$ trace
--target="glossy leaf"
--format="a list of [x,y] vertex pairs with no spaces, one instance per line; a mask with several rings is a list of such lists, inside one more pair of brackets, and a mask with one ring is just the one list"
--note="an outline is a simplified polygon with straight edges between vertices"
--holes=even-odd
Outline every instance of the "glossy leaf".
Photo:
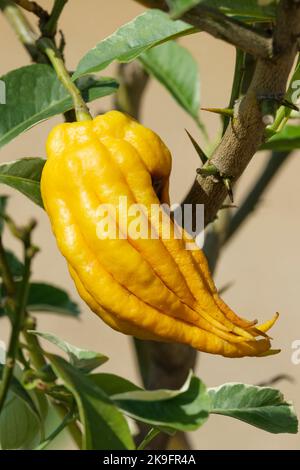
[[48,284],[44,283],[32,282],[30,286],[28,297],[27,306],[28,310],[36,312],[37,311],[51,312],[76,317],[78,317],[80,313],[78,305],[73,301],[65,291],[55,286]]
[[122,26],[110,36],[100,42],[83,57],[80,62],[74,75],[74,78],[93,72],[97,72],[104,69],[111,63],[116,60],[120,62],[129,62],[136,58],[142,53],[154,46],[178,36],[189,34],[195,29],[181,21],[172,21],[167,14],[157,10],[150,10],[138,16],[130,22]]
[[198,122],[199,118],[198,116],[200,104],[200,84],[198,68],[197,64],[193,57],[187,49],[178,44],[174,41],[171,41],[151,49],[141,55],[140,59],[145,69],[165,86],[178,103]]
[[[51,66],[44,64],[32,64],[34,65],[25,66],[10,72],[0,79],[6,84],[6,106],[0,106],[0,147],[6,144],[23,132],[38,123],[48,118],[72,109],[72,99],[57,77],[55,72]],[[92,77],[86,77],[78,82],[78,86],[82,92],[83,96],[86,101],[92,101],[98,98],[114,93],[118,86],[117,82],[109,78],[100,78],[96,80]]]
[[98,373],[90,375],[90,376],[94,383],[99,387],[109,396],[130,392],[135,391],[143,391],[143,389],[137,386],[128,380],[116,375],[108,373]]
[[293,406],[285,401],[283,396],[280,391],[267,387],[261,387],[235,383],[225,384],[219,387],[208,389],[208,392],[211,399],[211,413],[219,414],[235,418],[262,429],[271,433],[297,433],[298,429],[298,421]]
[[174,430],[189,431],[194,430],[204,424],[209,415],[209,411],[210,401],[204,385],[196,376],[190,376],[184,386],[181,390],[164,390],[146,391],[138,390],[112,395],[111,398],[123,412],[132,418],[158,427],[162,426]]
[[54,371],[64,383],[65,385],[74,396],[79,410],[80,420],[83,426],[83,450],[115,450],[134,449],[134,445],[127,422],[121,413],[104,392],[94,384],[90,377],[86,375],[59,356],[51,355],[47,355],[50,361]]
[[0,183],[7,185],[21,192],[31,200],[43,208],[43,204],[40,192],[40,180],[45,160],[40,158],[24,158],[22,159],[7,163],[2,163],[0,166]]
[[67,353],[71,364],[75,367],[85,372],[89,372],[94,369],[98,367],[108,361],[107,357],[101,354],[96,352],[83,349],[76,347],[61,339],[52,334],[33,331],[32,333],[54,344],[62,350]]

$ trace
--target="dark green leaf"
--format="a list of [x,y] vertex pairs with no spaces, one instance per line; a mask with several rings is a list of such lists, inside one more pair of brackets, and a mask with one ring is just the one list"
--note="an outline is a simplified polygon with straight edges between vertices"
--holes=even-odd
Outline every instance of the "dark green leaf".
[[74,396],[78,407],[81,422],[83,426],[83,450],[115,450],[134,449],[134,444],[126,420],[109,398],[101,389],[94,384],[90,377],[84,374],[60,357],[53,355],[47,355],[55,372]]
[[60,314],[73,316],[77,317],[80,313],[78,305],[73,301],[65,291],[55,286],[44,283],[33,282],[30,285],[27,304],[29,311],[41,311],[58,313]]
[[178,36],[189,34],[195,29],[181,21],[173,21],[164,13],[158,10],[150,10],[140,15],[130,22],[124,25],[110,36],[100,42],[83,57],[80,62],[74,75],[74,79],[88,73],[102,70],[115,60],[122,62],[129,62],[136,58],[142,53],[154,46]]
[[286,151],[291,151],[300,148],[300,127],[292,125],[286,125],[281,132],[277,133],[272,137],[264,144],[261,146],[260,150],[264,150],[269,149],[267,150]]
[[[10,385],[10,390],[0,417],[0,441],[2,449],[28,449],[37,443],[40,438],[41,432],[41,421],[39,412],[34,402],[29,394],[14,376]],[[0,364],[0,377],[2,376],[3,366]]]
[[14,450],[19,449],[30,449],[36,445],[37,445],[40,440],[41,434],[41,425],[38,419],[30,410],[23,401],[11,393],[9,392],[6,406],[4,408],[1,413],[0,420],[0,441],[2,449]]
[[211,413],[219,414],[232,417],[240,420],[264,430],[273,433],[297,433],[298,429],[298,421],[293,406],[285,401],[280,391],[267,387],[261,387],[235,383],[230,384],[225,384],[217,388],[212,388],[208,390],[209,395],[211,399]]
[[188,50],[173,41],[167,43],[153,48],[144,53],[140,56],[140,60],[147,71],[154,76],[167,88],[178,103],[199,123],[198,115],[200,104],[200,85],[198,67],[196,62]]
[[[55,286],[44,283],[32,282],[34,283],[30,283],[27,304],[27,309],[32,312],[48,312],[75,317],[78,317],[80,313],[78,304],[73,301],[65,291]],[[15,278],[22,276],[23,270],[23,265],[11,251],[6,252],[8,263]],[[0,317],[4,312],[0,307]],[[4,288],[1,285],[1,290]]]
[[131,417],[139,421],[145,422],[154,426],[163,426],[175,430],[187,431],[194,430],[201,426],[207,419],[209,415],[209,411],[210,401],[204,385],[196,376],[190,376],[183,388],[179,390],[134,391],[112,395],[111,398],[122,411]]
[[67,353],[70,361],[73,366],[87,373],[103,364],[108,361],[107,357],[99,353],[79,348],[70,344],[51,334],[34,331],[31,332],[34,334],[45,339],[53,344],[57,346],[62,350]]
[[14,277],[18,277],[22,276],[24,267],[23,263],[22,263],[12,251],[8,250],[6,250],[5,255],[6,253],[6,258],[11,272],[13,276]]
[[40,192],[40,180],[45,160],[40,158],[23,158],[23,159],[1,164],[0,167],[0,182],[13,188],[19,191],[43,208],[43,204]]
[[[44,64],[33,64],[10,72],[0,79],[6,83],[6,106],[0,106],[0,147],[6,144],[21,133],[38,123],[52,116],[68,111],[73,108],[72,99],[57,77],[55,72],[51,66]],[[92,101],[98,98],[114,93],[118,86],[117,82],[109,78],[104,78],[96,79],[88,77],[83,80],[79,80],[78,85],[86,101]]]

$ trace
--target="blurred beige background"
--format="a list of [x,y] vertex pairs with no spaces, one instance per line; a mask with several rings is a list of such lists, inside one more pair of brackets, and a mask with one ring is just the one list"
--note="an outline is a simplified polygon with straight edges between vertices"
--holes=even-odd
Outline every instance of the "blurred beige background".
[[[281,354],[270,358],[233,360],[201,354],[198,361],[197,372],[209,387],[232,381],[238,381],[256,384],[280,373],[291,374],[296,382],[292,384],[284,382],[278,385],[288,399],[293,400],[300,415],[300,366],[291,364],[292,341],[300,338],[299,292],[300,266],[299,240],[300,234],[299,204],[300,200],[299,187],[300,164],[299,155],[295,153],[266,193],[259,207],[243,228],[224,250],[216,275],[217,286],[221,286],[232,281],[233,285],[223,296],[239,314],[254,318],[258,317],[263,321],[271,317],[275,311],[281,312],[281,319],[271,332],[275,338],[274,346],[283,348]],[[184,132],[186,126],[195,137],[198,131],[190,118],[174,102],[167,92],[153,80],[146,91],[142,115],[143,123],[158,132],[173,152],[172,201],[180,201],[193,180],[198,159]],[[99,1],[95,0],[71,0],[65,9],[60,26],[64,31],[67,43],[66,56],[69,68],[74,69],[82,55],[100,40],[144,10],[130,0]],[[39,314],[39,330],[54,333],[72,343],[82,347],[97,350],[109,356],[110,360],[102,369],[139,381],[130,339],[109,329],[81,303],[82,315],[80,321],[52,315]],[[272,435],[231,419],[215,416],[201,429],[191,434],[193,444],[196,449],[299,449],[299,435]],[[181,40],[197,58],[201,72],[202,106],[222,106],[228,103],[234,62],[234,49],[203,34],[198,34]],[[34,279],[52,282],[67,289],[79,303],[79,298],[67,272],[65,263],[58,252],[45,213],[22,196],[2,186],[1,193],[12,194],[9,208],[19,223],[34,215],[40,223],[35,234],[35,242],[43,249],[34,262]],[[12,142],[1,150],[0,157],[2,162],[30,156],[45,156],[44,142],[49,131],[60,118],[55,118],[32,129]],[[28,57],[3,17],[0,16],[0,36],[1,50],[0,75],[28,63]],[[236,194],[236,204],[240,203],[245,192],[266,161],[266,155],[258,153],[240,182]],[[203,118],[213,137],[219,122],[217,117],[203,114]],[[111,99],[106,99],[92,105],[92,110],[109,109]],[[7,339],[8,325],[4,319],[0,322],[0,339]],[[115,65],[103,74],[114,76]],[[53,1],[40,1],[48,9]],[[10,238],[6,242],[12,247],[17,246]]]

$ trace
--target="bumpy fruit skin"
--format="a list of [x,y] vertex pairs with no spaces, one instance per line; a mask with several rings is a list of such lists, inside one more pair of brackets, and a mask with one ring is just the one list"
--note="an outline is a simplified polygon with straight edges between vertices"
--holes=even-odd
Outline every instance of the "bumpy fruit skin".
[[[171,221],[171,236],[167,239],[162,236],[163,223],[151,216],[150,205],[169,202],[168,186],[171,167],[171,156],[168,149],[157,135],[128,116],[116,111],[111,111],[90,121],[60,124],[51,131],[47,143],[48,158],[42,174],[41,189],[44,205],[50,219],[59,248],[68,263],[70,273],[82,298],[96,314],[115,330],[140,338],[160,341],[185,343],[199,350],[228,357],[256,356],[270,354],[270,340],[264,332],[273,325],[276,318],[259,327],[254,327],[255,323],[240,318],[220,299],[210,273],[205,256],[195,244],[194,250],[186,250],[185,239],[177,239],[174,235],[174,226]],[[126,196],[128,207],[132,204],[143,204],[148,211],[144,214],[147,226],[157,234],[157,238],[139,239],[128,236],[124,212],[120,206],[120,196]],[[116,211],[111,217],[118,221],[120,232],[129,237],[111,239],[99,237],[98,226],[99,218],[97,210],[100,204],[112,204]],[[128,214],[129,222],[132,215]]]

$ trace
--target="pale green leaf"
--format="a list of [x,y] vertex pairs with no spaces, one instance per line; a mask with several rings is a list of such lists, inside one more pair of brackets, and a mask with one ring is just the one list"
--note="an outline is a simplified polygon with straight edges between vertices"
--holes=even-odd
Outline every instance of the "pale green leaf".
[[199,118],[198,116],[200,104],[200,82],[198,69],[198,65],[188,50],[175,42],[171,41],[162,45],[153,48],[142,54],[139,58],[145,69],[165,86],[178,103],[199,123]]
[[94,369],[98,367],[108,361],[108,358],[102,354],[96,352],[83,349],[76,347],[61,339],[52,334],[35,331],[30,332],[54,344],[62,350],[67,353],[70,361],[73,366],[85,372],[89,372]]
[[100,42],[82,58],[73,77],[77,78],[88,73],[95,72],[102,70],[115,60],[122,62],[129,62],[136,58],[142,53],[154,46],[178,36],[189,34],[195,29],[181,21],[172,21],[168,15],[158,10],[149,10],[121,27],[110,36]]
[[211,399],[211,413],[219,414],[232,417],[240,420],[264,430],[273,433],[297,433],[298,429],[298,423],[294,408],[291,404],[286,402],[281,392],[275,389],[267,387],[261,387],[236,383],[229,383],[216,388],[209,388],[208,392]]

